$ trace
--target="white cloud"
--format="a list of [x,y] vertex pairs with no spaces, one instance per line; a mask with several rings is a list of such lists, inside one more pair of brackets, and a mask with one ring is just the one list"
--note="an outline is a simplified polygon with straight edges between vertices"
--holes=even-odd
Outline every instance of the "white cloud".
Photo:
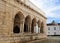
[[[47,22],[51,22],[53,19],[56,20],[60,18],[60,14],[58,14],[56,11],[55,13],[52,13],[52,11],[57,10],[57,9],[60,9],[60,5],[58,5],[59,4],[58,2],[59,2],[59,0],[29,0],[34,3],[35,5],[41,9],[46,13],[46,16],[48,18]],[[49,18],[54,18],[50,20]],[[58,4],[55,3],[57,2]],[[56,14],[55,13],[56,13]]]
[[46,11],[44,12],[50,12],[57,9],[60,9],[60,6],[55,6],[52,8],[45,9]]

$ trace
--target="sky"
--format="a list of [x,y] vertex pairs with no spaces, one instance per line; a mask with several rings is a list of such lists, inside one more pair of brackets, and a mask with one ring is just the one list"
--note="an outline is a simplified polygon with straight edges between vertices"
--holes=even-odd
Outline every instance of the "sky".
[[60,23],[60,0],[29,0],[34,4],[44,12],[45,12],[45,16],[47,17],[47,23],[51,23],[54,19],[56,21],[54,22]]

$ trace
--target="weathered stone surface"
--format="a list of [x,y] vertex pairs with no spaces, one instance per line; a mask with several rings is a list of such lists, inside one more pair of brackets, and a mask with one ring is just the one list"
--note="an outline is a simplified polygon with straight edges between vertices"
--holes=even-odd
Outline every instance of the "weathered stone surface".
[[[46,37],[45,31],[46,32],[45,29],[46,29],[46,17],[42,15],[44,13],[41,12],[42,14],[41,14],[29,7],[28,5],[25,4],[20,2],[18,2],[14,0],[0,0],[0,43],[20,43],[20,41],[25,41],[25,40],[28,41],[28,40],[33,40],[35,37],[36,36],[39,37],[40,35],[35,35],[36,33],[34,33],[34,27],[36,25],[36,22],[42,30],[41,26],[40,26],[42,22],[45,24],[43,26],[44,28],[43,28],[44,33],[41,34],[45,34]],[[19,30],[20,32],[19,33],[14,33],[13,29],[15,29],[14,27],[17,26],[20,30]],[[25,28],[24,26],[26,26],[26,29]],[[35,19],[35,21],[32,20]],[[38,23],[38,21],[41,21]],[[33,33],[32,33],[32,30],[33,30]],[[15,18],[17,18],[16,20]],[[32,36],[32,39],[31,36]],[[16,16],[17,15],[17,17]],[[24,24],[26,24],[24,25]],[[40,31],[39,32],[40,33]],[[29,3],[29,2],[28,3]],[[35,24],[35,25],[34,24]],[[39,25],[40,24],[40,25]],[[25,29],[25,30],[24,30]],[[27,30],[26,29],[27,29]],[[34,33],[34,34],[33,34]],[[44,37],[44,36],[43,36]],[[41,37],[40,38],[41,38]]]

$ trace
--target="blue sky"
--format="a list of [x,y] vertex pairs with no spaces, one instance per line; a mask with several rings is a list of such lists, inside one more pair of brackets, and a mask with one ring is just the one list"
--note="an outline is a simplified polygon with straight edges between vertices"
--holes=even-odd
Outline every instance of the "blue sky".
[[53,21],[51,20],[55,20],[55,22],[60,23],[60,0],[29,0],[32,2],[43,11],[45,12],[45,16],[47,17],[47,23],[49,23]]

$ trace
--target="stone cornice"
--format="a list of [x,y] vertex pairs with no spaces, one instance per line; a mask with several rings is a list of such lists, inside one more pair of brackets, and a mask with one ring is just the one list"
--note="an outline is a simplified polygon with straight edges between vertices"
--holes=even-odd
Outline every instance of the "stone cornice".
[[[17,1],[18,3],[26,7],[27,8],[28,8],[33,11],[35,12],[46,19],[48,19],[46,17],[35,10],[29,6],[24,3],[20,1]],[[7,1],[5,0],[5,1],[3,0],[5,2]]]
[[46,17],[35,10],[29,6],[22,2],[19,3],[21,4],[33,11],[40,15],[46,19],[48,19]]

